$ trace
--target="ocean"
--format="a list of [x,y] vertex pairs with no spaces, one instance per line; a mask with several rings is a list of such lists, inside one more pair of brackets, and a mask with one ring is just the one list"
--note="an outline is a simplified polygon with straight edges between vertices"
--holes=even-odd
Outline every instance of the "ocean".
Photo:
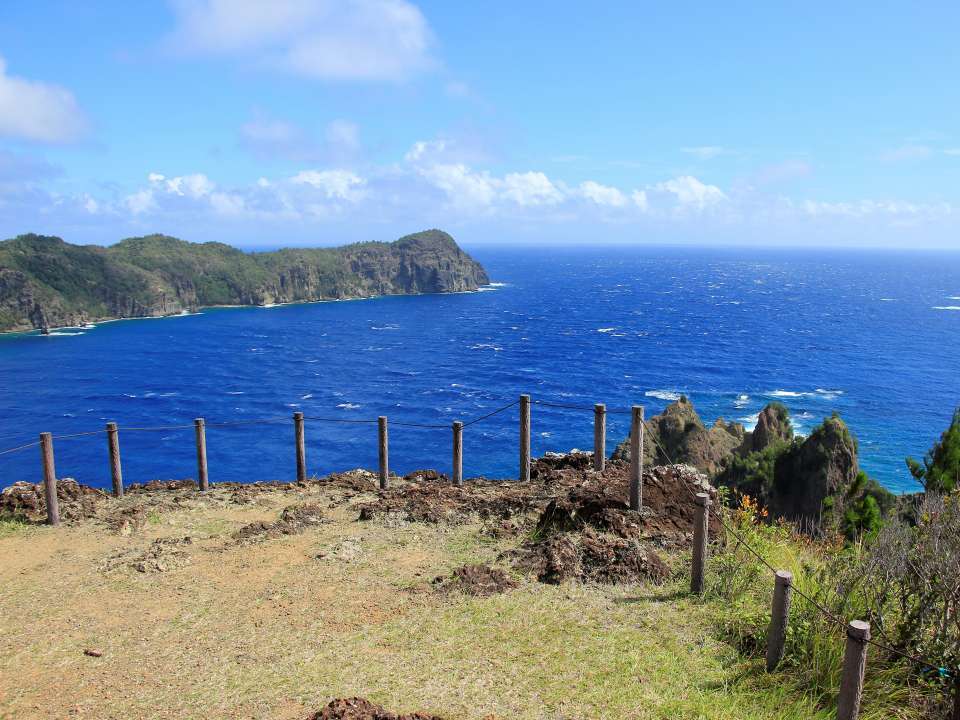
[[[925,252],[594,247],[575,249],[467,248],[485,265],[494,283],[478,292],[250,308],[213,309],[182,317],[122,321],[40,335],[0,335],[0,451],[34,441],[42,430],[63,436],[100,430],[108,420],[118,422],[125,482],[196,477],[192,419],[206,418],[210,480],[217,481],[288,480],[295,476],[292,412],[306,414],[307,468],[313,474],[377,465],[377,425],[360,421],[389,416],[391,469],[401,473],[421,468],[451,469],[451,431],[447,428],[399,425],[443,425],[484,415],[528,392],[534,399],[586,409],[533,406],[533,454],[592,447],[593,402],[619,409],[642,403],[649,417],[685,393],[708,425],[720,416],[752,426],[758,411],[773,399],[788,405],[797,433],[807,433],[833,411],[842,415],[859,441],[861,466],[894,492],[917,490],[903,463],[906,455],[921,456],[946,427],[960,399],[960,254]],[[464,476],[516,477],[518,458],[516,407],[464,429]],[[96,434],[55,440],[58,475],[105,488],[110,484],[105,437]],[[34,447],[0,455],[0,484],[41,480],[40,451]],[[613,413],[608,417],[608,450],[627,434],[629,415]],[[269,424],[215,425],[263,418],[277,420]],[[180,429],[128,431],[173,425]]]

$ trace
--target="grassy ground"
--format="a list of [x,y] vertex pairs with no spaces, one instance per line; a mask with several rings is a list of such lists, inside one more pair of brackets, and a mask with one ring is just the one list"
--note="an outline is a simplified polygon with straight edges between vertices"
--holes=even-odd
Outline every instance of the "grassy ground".
[[[183,509],[151,514],[145,528],[126,538],[93,521],[53,528],[0,522],[0,716],[4,718],[303,718],[335,696],[362,695],[395,711],[426,710],[451,718],[690,718],[744,720],[831,717],[760,672],[758,662],[741,660],[729,645],[720,641],[707,611],[686,596],[681,580],[665,586],[545,586],[523,577],[519,588],[490,598],[436,592],[429,581],[467,562],[494,562],[499,552],[518,541],[485,539],[479,527],[357,521],[356,502],[327,510],[331,521],[298,534],[239,546],[230,536],[238,527],[255,520],[273,520],[294,498],[278,492],[247,506],[193,504]],[[137,572],[129,563],[156,538],[187,536],[194,542],[179,547],[188,563],[162,572]],[[295,500],[325,501],[324,491],[314,488]],[[102,658],[83,655],[85,649],[102,650]]]

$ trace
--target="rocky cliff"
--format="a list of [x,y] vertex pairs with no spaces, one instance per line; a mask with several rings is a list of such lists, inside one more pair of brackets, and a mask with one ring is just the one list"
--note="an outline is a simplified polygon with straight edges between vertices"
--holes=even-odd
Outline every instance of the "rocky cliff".
[[18,331],[72,325],[110,318],[162,316],[212,305],[266,304],[389,295],[470,291],[490,282],[482,266],[465,253],[446,232],[431,230],[404,237],[392,243],[367,242],[337,248],[291,249],[262,253],[246,253],[222,243],[196,244],[161,235],[127,239],[109,247],[72,245],[56,237],[25,235],[0,243],[0,331]]

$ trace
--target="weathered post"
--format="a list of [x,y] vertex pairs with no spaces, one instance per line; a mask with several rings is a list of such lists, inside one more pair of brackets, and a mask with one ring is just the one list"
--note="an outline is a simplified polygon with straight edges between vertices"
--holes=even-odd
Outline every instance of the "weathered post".
[[711,502],[708,493],[696,493],[697,511],[694,526],[692,557],[691,592],[700,595],[703,591],[707,550],[709,509]]
[[116,498],[122,497],[124,493],[122,475],[122,470],[119,446],[118,429],[116,422],[109,422],[106,426],[113,493]]
[[198,486],[200,491],[207,491],[209,487],[207,457],[205,437],[205,422],[203,418],[197,418],[195,421],[195,431],[197,462]]
[[389,484],[388,437],[388,425],[386,416],[378,416],[378,423],[379,449],[379,485],[381,489],[387,489]]
[[601,472],[604,470],[605,465],[606,443],[606,404],[596,403],[594,409],[594,469]]
[[463,474],[462,457],[463,449],[462,440],[463,422],[459,421],[453,421],[453,464],[452,471],[453,481],[455,485],[459,486],[463,484]]
[[789,617],[789,613],[792,595],[792,586],[793,576],[789,571],[779,570],[775,576],[775,586],[772,605],[771,618],[767,638],[766,665],[767,672],[772,672],[778,665],[783,657]]
[[847,638],[844,656],[837,710],[837,720],[858,720],[862,695],[867,651],[867,642],[870,638],[870,624],[864,621],[854,620],[847,625]]
[[524,481],[530,481],[531,424],[530,407],[530,395],[526,394],[520,395],[520,457],[519,480]]
[[59,506],[57,492],[57,481],[55,467],[52,434],[48,432],[40,433],[40,442],[44,481],[45,498],[47,510],[47,524],[55,526],[60,524]]
[[630,509],[638,511],[642,508],[643,447],[644,407],[635,405],[632,407],[630,445],[631,450],[630,473]]
[[297,481],[302,482],[306,481],[307,474],[306,470],[305,451],[304,420],[303,412],[295,412],[293,415],[295,434],[296,458],[296,465]]

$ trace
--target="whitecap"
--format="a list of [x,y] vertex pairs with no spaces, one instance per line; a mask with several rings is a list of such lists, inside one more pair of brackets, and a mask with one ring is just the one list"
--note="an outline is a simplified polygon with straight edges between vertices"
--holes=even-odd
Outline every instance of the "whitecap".
[[374,331],[392,331],[399,330],[400,326],[396,324],[389,324],[379,327],[375,326],[371,326],[370,329]]
[[932,309],[936,310],[955,311],[960,311],[960,306],[934,306]]
[[357,404],[346,402],[348,403],[341,403],[336,406],[339,408],[350,410],[359,409],[361,406]]
[[780,389],[767,393],[770,397],[791,398],[798,398],[807,396],[811,393],[804,392],[781,390]]
[[645,392],[645,396],[659,399],[667,401],[678,401],[682,395],[678,392],[667,390],[651,390]]
[[827,389],[817,388],[815,392],[822,395],[830,396],[834,396],[844,394],[844,390],[831,390]]
[[479,344],[475,344],[469,348],[473,350],[487,349],[491,349],[497,352],[502,351],[502,347],[497,346],[492,344],[483,343]]
[[611,333],[617,329],[614,327],[608,327],[606,328],[598,328],[597,331],[599,333]]
[[746,394],[739,394],[733,403],[735,407],[740,408],[744,407],[750,400],[750,396]]
[[304,400],[313,398],[313,394],[312,393],[308,393],[301,396],[301,399]]
[[508,285],[507,283],[499,282],[490,282],[489,284],[488,282],[488,287],[494,287],[492,288],[503,287],[507,287]]
[[880,301],[887,302],[892,302],[896,300],[893,298],[889,298],[883,297],[885,298],[879,298]]
[[296,403],[288,403],[284,406],[291,408],[295,408],[300,407],[300,405]]
[[747,431],[753,431],[755,428],[758,421],[759,416],[759,412],[751,415],[738,418],[738,421],[742,423]]
[[76,336],[86,334],[82,331],[78,332],[55,331],[47,333],[45,336],[47,337],[62,336]]
[[240,395],[244,394],[244,391],[227,391],[226,395],[227,394],[232,395]]

